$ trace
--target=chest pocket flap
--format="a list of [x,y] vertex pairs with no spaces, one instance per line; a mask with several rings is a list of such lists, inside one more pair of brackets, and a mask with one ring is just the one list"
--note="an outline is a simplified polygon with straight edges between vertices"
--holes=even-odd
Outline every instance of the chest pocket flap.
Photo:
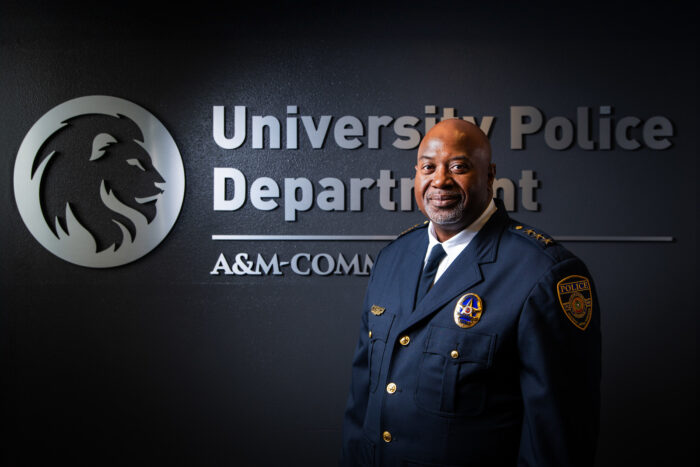
[[[426,346],[426,352],[433,354],[446,356],[455,363],[471,362],[480,364],[487,368],[491,366],[495,341],[494,336],[487,334],[482,334],[474,332],[467,332],[461,329],[452,329],[437,327],[431,327],[430,334]],[[452,351],[457,351],[456,358]]]
[[368,327],[372,334],[370,340],[380,340],[386,343],[394,318],[394,314],[388,312],[384,312],[379,316],[371,315],[369,316]]

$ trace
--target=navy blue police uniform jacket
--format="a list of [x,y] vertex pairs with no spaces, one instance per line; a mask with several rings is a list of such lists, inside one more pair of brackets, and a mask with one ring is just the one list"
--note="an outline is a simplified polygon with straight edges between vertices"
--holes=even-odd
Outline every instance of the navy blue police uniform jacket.
[[[363,307],[361,330],[353,361],[351,386],[344,418],[341,466],[510,466],[557,467],[593,465],[599,421],[601,358],[600,315],[594,286],[586,266],[578,258],[549,237],[509,218],[502,203],[497,202],[497,210],[419,303],[413,303],[428,244],[427,223],[400,236],[380,251],[372,270]],[[480,318],[469,327],[458,326],[457,310],[467,297],[480,311]]]

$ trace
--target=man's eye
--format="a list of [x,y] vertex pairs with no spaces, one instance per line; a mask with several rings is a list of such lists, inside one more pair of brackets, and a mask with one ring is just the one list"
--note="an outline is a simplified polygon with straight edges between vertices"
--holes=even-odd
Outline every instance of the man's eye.
[[456,172],[463,172],[468,171],[468,166],[465,164],[455,164],[450,167],[450,168],[451,171]]
[[431,171],[435,168],[434,167],[433,165],[425,164],[427,165],[424,165],[420,168],[424,171]]

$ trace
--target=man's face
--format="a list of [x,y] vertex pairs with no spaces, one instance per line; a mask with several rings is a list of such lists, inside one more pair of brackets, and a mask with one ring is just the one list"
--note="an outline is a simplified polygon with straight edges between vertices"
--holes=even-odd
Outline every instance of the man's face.
[[442,241],[454,235],[477,219],[486,207],[492,197],[492,185],[496,169],[490,162],[488,142],[482,134],[477,134],[478,128],[465,127],[464,122],[445,121],[432,129],[425,137],[418,150],[414,191],[417,203],[420,209],[434,224],[439,237],[443,234],[447,238],[438,238]]

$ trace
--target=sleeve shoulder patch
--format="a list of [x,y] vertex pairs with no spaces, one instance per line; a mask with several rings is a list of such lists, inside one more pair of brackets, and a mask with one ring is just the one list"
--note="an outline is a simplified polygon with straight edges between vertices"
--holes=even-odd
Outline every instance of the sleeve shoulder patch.
[[562,309],[567,318],[578,328],[583,331],[586,330],[591,320],[593,307],[593,298],[590,281],[587,277],[576,275],[570,275],[559,281],[556,285],[557,296]]

